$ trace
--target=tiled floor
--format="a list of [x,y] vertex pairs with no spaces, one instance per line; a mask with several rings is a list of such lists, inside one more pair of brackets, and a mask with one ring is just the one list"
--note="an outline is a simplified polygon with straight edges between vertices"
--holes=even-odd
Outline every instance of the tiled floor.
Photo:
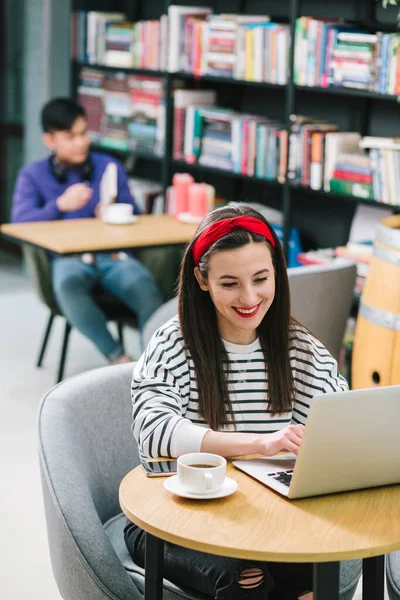
[[[0,555],[0,596],[2,600],[59,600],[60,596],[53,579],[49,560],[36,448],[36,428],[37,410],[42,396],[55,382],[57,364],[60,350],[62,327],[61,319],[56,319],[43,369],[35,369],[34,364],[47,316],[47,310],[38,300],[21,268],[20,262],[13,257],[0,252],[0,474]],[[66,372],[67,376],[106,364],[105,360],[89,342],[75,331],[71,335]],[[129,351],[135,356],[137,337],[135,332],[127,332],[126,339]]]

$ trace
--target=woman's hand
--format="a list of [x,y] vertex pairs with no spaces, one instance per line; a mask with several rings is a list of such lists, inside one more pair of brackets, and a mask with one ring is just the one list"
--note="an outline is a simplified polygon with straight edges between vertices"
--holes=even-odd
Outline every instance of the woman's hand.
[[215,432],[211,430],[207,431],[203,438],[200,451],[217,454],[225,457],[229,457],[256,454],[262,454],[266,456],[271,456],[282,451],[290,452],[296,455],[302,440],[304,429],[304,425],[291,425],[283,429],[272,434],[259,434],[236,432]]
[[260,446],[259,452],[266,456],[271,456],[279,452],[285,451],[293,453],[297,455],[303,437],[304,429],[305,429],[303,425],[299,424],[300,425],[291,425],[283,429],[272,434],[263,434],[260,438],[259,442]]

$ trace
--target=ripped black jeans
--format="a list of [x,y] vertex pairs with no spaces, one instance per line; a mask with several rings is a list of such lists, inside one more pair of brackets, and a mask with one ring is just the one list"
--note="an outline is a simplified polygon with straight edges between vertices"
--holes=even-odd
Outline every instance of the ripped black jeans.
[[[180,587],[217,600],[296,600],[301,595],[312,591],[312,564],[272,563],[267,563],[222,557],[180,547],[165,541],[164,546],[164,561],[163,576]],[[145,554],[145,532],[132,523],[128,523],[124,531],[126,545],[135,563],[139,566],[144,567]],[[245,571],[249,569],[258,569],[259,577],[253,575],[252,581],[257,578],[257,585],[252,583],[255,587],[249,588],[250,577]]]

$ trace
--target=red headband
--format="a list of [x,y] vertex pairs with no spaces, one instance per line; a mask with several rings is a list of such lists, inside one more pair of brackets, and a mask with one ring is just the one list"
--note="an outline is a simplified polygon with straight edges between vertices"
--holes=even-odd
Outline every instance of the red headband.
[[276,243],[268,226],[261,220],[253,217],[245,216],[239,216],[218,221],[209,226],[199,237],[193,245],[193,255],[195,266],[198,266],[200,259],[209,248],[213,244],[219,239],[230,233],[235,229],[240,228],[260,235],[264,237],[275,247]]

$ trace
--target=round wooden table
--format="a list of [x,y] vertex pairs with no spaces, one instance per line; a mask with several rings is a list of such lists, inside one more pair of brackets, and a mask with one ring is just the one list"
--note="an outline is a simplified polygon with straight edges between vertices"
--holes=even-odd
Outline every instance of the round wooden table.
[[292,501],[287,500],[229,464],[227,474],[238,482],[238,490],[232,496],[214,500],[190,500],[173,495],[164,489],[165,477],[147,478],[141,467],[134,468],[123,480],[120,487],[120,504],[126,516],[146,532],[146,571],[145,600],[158,600],[162,598],[162,577],[163,541],[171,542],[181,546],[213,554],[260,561],[295,562],[314,562],[314,600],[336,600],[339,596],[339,560],[364,558],[363,600],[379,600],[384,598],[384,554],[400,549],[400,486],[392,486]]

